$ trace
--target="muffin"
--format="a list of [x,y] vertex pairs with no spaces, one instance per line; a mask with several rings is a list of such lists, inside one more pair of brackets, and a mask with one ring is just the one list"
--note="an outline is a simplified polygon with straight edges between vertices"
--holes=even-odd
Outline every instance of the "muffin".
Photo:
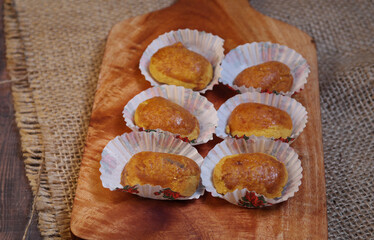
[[159,129],[173,133],[178,134],[182,137],[187,137],[191,141],[197,139],[200,133],[199,123],[196,117],[187,110],[175,103],[169,100],[162,97],[153,97],[139,104],[135,112],[134,117],[134,121],[137,126],[147,130],[151,129],[152,130]]
[[133,155],[122,171],[121,180],[121,184],[124,186],[128,185],[132,186],[137,185],[143,185],[147,184],[155,186],[159,185],[163,188],[170,188],[172,191],[177,192],[183,196],[187,197],[193,195],[197,190],[200,180],[200,169],[196,162],[187,157],[179,155],[167,153],[143,151]]
[[179,42],[172,45],[161,48],[151,57],[149,67],[150,73],[155,80],[161,83],[165,83],[165,84],[181,86],[195,90],[202,90],[210,83],[213,77],[213,68],[210,62],[201,55],[187,49],[182,43]]
[[268,198],[276,198],[281,196],[283,189],[287,182],[288,178],[288,174],[285,165],[272,156],[264,153],[243,153],[241,154],[230,155],[221,159],[215,167],[213,173],[213,183],[217,192],[223,195],[229,192],[233,192],[237,189],[243,189],[245,188],[249,191],[254,191],[259,194],[263,195]]
[[271,138],[282,138],[286,139],[286,138],[291,136],[293,126],[292,121],[290,115],[286,112],[280,109],[270,106],[263,104],[250,102],[248,103],[243,103],[237,106],[231,113],[228,119],[226,127],[226,133],[231,135],[239,137],[255,135],[256,136],[263,136]]
[[276,61],[270,61],[264,63],[247,68],[238,74],[233,83],[238,86],[243,86],[247,87],[260,88],[263,90],[273,91],[280,92],[287,92],[291,90],[293,83],[293,77],[291,73],[290,69],[286,64]]

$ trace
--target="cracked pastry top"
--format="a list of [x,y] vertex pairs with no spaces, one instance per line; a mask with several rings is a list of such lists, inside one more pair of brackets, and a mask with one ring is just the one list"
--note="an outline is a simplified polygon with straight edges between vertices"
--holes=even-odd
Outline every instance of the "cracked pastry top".
[[183,86],[183,87],[195,90],[202,90],[210,83],[213,77],[213,67],[209,61],[201,55],[195,52],[189,50],[181,43],[179,42],[172,45],[161,48],[151,57],[149,68],[150,73],[155,80],[161,83],[172,85]]
[[290,69],[286,64],[276,61],[270,61],[264,63],[247,68],[238,74],[233,83],[238,86],[244,86],[248,88],[250,87],[257,88],[261,88],[261,90],[275,91],[280,92],[287,92],[291,90],[293,83],[293,77],[290,71]]
[[137,184],[142,185],[149,184],[153,186],[159,185],[163,188],[170,188],[172,191],[177,192],[186,197],[193,195],[197,190],[200,180],[200,169],[196,162],[187,157],[179,155],[167,153],[143,151],[145,152],[140,152],[132,156],[130,160],[125,166],[122,172],[121,179],[121,184],[124,186],[128,185],[133,186]]
[[262,153],[245,153],[241,154],[230,155],[221,159],[215,167],[213,173],[213,182],[217,192],[224,195],[228,192],[232,192],[238,189],[243,189],[245,188],[249,191],[254,191],[259,194],[261,194],[268,198],[273,198],[280,197],[288,179],[288,174],[285,165],[274,157],[270,155]]
[[134,117],[134,121],[137,126],[142,128],[146,130],[152,130],[159,129],[180,135],[182,138],[187,137],[191,141],[197,139],[200,133],[200,128],[199,123],[196,117],[187,110],[181,106],[169,100],[162,97],[154,97],[141,103],[136,109]]
[[271,138],[286,138],[291,136],[293,127],[292,122],[290,115],[286,112],[280,109],[270,106],[264,104],[256,103],[242,103],[235,108],[230,115],[228,121],[227,120],[226,133],[228,134],[239,137],[255,135],[256,136],[262,136]]

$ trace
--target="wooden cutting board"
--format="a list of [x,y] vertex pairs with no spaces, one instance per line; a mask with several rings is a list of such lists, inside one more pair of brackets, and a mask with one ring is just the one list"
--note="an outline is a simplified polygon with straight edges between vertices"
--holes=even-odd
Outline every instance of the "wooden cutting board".
[[[264,239],[327,239],[326,199],[318,80],[316,51],[313,39],[309,36],[296,28],[263,15],[251,8],[246,0],[227,1],[223,0],[182,0],[168,8],[123,21],[115,25],[109,33],[93,108],[71,219],[71,229],[74,235],[87,239],[249,239],[253,238]],[[239,45],[249,42],[269,41],[286,45],[302,54],[310,64],[311,70],[306,87],[302,92],[296,95],[296,99],[304,105],[309,113],[309,120],[304,131],[292,145],[299,155],[302,162],[303,172],[302,185],[294,197],[283,203],[265,209],[246,209],[231,204],[222,199],[214,198],[207,192],[201,199],[190,201],[160,201],[142,198],[122,192],[113,192],[102,187],[99,169],[102,150],[107,143],[116,136],[131,131],[125,125],[122,115],[123,108],[130,99],[140,92],[151,86],[142,76],[138,67],[140,58],[147,45],[162,33],[185,28],[202,30],[219,36],[225,40],[225,53]],[[218,108],[227,99],[236,94],[221,84],[214,87],[213,91],[208,91],[205,95]],[[207,153],[221,139],[215,139],[197,148],[204,158]]]

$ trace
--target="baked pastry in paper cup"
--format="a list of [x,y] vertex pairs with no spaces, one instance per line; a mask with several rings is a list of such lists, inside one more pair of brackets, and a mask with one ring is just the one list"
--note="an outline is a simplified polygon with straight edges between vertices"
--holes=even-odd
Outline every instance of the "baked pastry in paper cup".
[[[277,83],[273,82],[272,85],[276,84],[279,89],[289,89],[286,91],[278,91],[281,95],[291,96],[295,93],[302,90],[307,81],[307,78],[310,72],[310,68],[305,58],[294,50],[283,45],[267,42],[254,42],[238,46],[237,48],[231,50],[225,57],[222,62],[222,68],[220,82],[229,86],[242,93],[247,92],[275,92],[277,91],[266,89],[261,89],[260,84],[256,83],[255,85],[248,83],[247,87],[241,82],[237,85],[235,84],[235,80],[241,73],[243,78],[250,78],[255,79],[259,77],[264,79],[261,81],[271,81],[268,75],[266,80],[262,73],[258,73],[258,71],[270,71],[269,66],[257,69],[258,76],[253,76],[255,72],[251,71],[252,75],[245,76],[243,70],[255,66],[273,61],[272,63],[282,63],[286,65],[285,68],[288,66],[290,73],[277,73],[273,68],[274,72],[272,72],[272,81],[278,81]],[[289,84],[284,82],[288,80],[290,74],[292,75],[294,81]],[[283,66],[281,71],[285,71]]]
[[[144,128],[137,126],[135,119],[137,108],[143,103],[147,103],[144,101],[156,100],[157,97],[161,97],[170,101],[184,108],[184,109],[177,112],[179,113],[185,109],[195,117],[199,128],[199,133],[197,139],[190,139],[180,134],[172,133],[177,137],[189,142],[193,145],[205,143],[212,139],[213,139],[213,134],[218,123],[217,113],[213,104],[197,92],[179,86],[167,85],[163,85],[151,88],[150,88],[140,93],[130,100],[124,108],[123,112],[123,116],[128,127],[135,131],[148,131],[165,132],[166,128],[164,125],[163,130],[159,128],[154,129]],[[178,114],[173,114],[166,119],[170,112],[166,112],[166,108],[160,103],[154,102],[154,108],[149,108],[150,110],[160,108],[160,112],[155,112],[155,116],[160,116],[151,124],[154,126],[158,126],[161,124],[172,121],[172,119],[180,122],[173,123],[173,126],[179,126],[181,127],[186,126],[182,120],[181,122]],[[150,118],[151,114],[143,113]],[[190,119],[191,123],[195,119]],[[172,123],[167,126],[171,127]]]
[[[233,137],[238,138],[246,138],[251,135],[262,136],[291,143],[301,134],[306,125],[308,116],[305,107],[300,103],[294,99],[289,97],[275,94],[251,92],[247,92],[245,93],[239,94],[229,99],[223,104],[221,106],[217,112],[219,120],[216,130],[216,135],[221,138]],[[252,128],[248,134],[233,134],[234,130],[232,126],[235,124],[237,128]],[[250,107],[245,108],[248,103],[253,103]],[[273,134],[279,134],[281,132],[280,137]],[[231,116],[235,113],[235,117]],[[226,132],[230,129],[230,133]],[[241,122],[234,122],[238,120]],[[275,129],[279,127],[280,129]]]
[[[148,154],[152,153],[161,154],[173,154],[188,158],[200,167],[203,161],[203,159],[196,149],[189,144],[175,138],[170,134],[162,134],[153,132],[149,133],[145,132],[131,132],[116,137],[106,145],[102,153],[102,157],[100,164],[101,179],[103,187],[110,189],[111,191],[118,190],[138,195],[142,197],[160,200],[184,200],[197,199],[204,194],[204,188],[201,182],[199,168],[199,179],[196,191],[190,196],[184,196],[178,192],[169,187],[163,187],[159,185],[155,185],[149,184],[123,185],[123,180],[125,172],[124,168],[136,154]],[[187,165],[178,166],[181,163],[174,162],[168,158],[162,159],[153,166],[149,166],[147,171],[151,169],[156,172],[156,164],[160,169],[165,168],[168,172],[168,166],[174,164],[180,168],[186,167]],[[178,176],[167,176],[172,178],[178,182]],[[159,174],[160,175],[155,178],[165,177],[164,174]],[[170,174],[177,174],[176,172],[169,171]],[[138,164],[135,168],[142,168]],[[159,181],[168,181],[163,178]],[[145,165],[148,163],[144,162],[140,165]],[[143,168],[142,173],[147,172]],[[184,177],[183,173],[177,172]]]
[[[214,85],[218,84],[218,80],[220,76],[221,68],[220,64],[224,56],[223,39],[210,33],[194,30],[185,29],[181,30],[173,31],[161,35],[148,46],[141,57],[139,67],[146,80],[150,82],[152,86],[157,86],[166,83],[166,84],[182,86],[193,89],[202,93],[212,89]],[[198,85],[191,84],[198,81]],[[155,59],[151,60],[154,55]],[[159,63],[158,67],[155,66]]]
[[[302,174],[302,169],[301,162],[298,158],[298,154],[287,144],[279,141],[275,141],[264,137],[260,137],[250,136],[247,140],[243,139],[226,139],[222,142],[216,145],[208,154],[205,158],[201,168],[202,174],[202,181],[207,191],[211,193],[213,197],[217,197],[222,198],[233,204],[249,208],[256,208],[270,206],[285,201],[293,196],[298,191],[301,184]],[[216,167],[220,160],[226,157],[238,154],[248,154],[247,153],[264,154],[274,157],[286,168],[288,177],[286,183],[282,189],[280,197],[269,198],[251,189],[244,188],[242,189],[234,187],[235,191],[230,191],[225,194],[218,193],[213,180]],[[243,179],[247,179],[253,171],[258,173],[257,177],[261,179],[258,184],[261,185],[271,177],[267,176],[272,173],[270,167],[265,172],[266,164],[257,168],[251,168],[246,171],[244,159],[239,162],[235,162],[236,165],[240,165],[240,169],[241,173],[238,175],[237,172],[232,172],[230,177],[224,176],[227,178],[239,176],[239,182]],[[224,183],[232,184],[229,179]],[[257,164],[261,164],[260,160]]]

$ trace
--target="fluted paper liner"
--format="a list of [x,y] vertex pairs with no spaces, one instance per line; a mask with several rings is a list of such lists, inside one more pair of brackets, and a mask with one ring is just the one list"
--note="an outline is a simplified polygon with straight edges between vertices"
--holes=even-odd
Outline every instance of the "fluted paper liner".
[[310,72],[310,68],[305,58],[294,50],[283,45],[267,42],[254,42],[238,46],[237,48],[231,50],[225,57],[222,62],[222,69],[219,81],[243,93],[246,92],[260,92],[265,89],[241,86],[242,87],[237,86],[233,83],[237,75],[246,68],[270,61],[276,61],[284,63],[289,67],[294,80],[290,91],[286,92],[280,92],[281,95],[291,96],[296,92],[298,92],[302,90],[307,81],[307,78]]
[[144,185],[126,186],[121,186],[121,174],[126,164],[134,154],[144,151],[160,152],[181,155],[189,158],[196,162],[200,166],[202,165],[203,159],[196,149],[189,144],[175,138],[170,134],[161,134],[153,132],[149,133],[145,132],[131,132],[116,137],[107,144],[102,153],[101,165],[100,170],[101,174],[100,178],[102,182],[103,187],[108,188],[112,191],[116,190],[120,190],[135,194],[143,197],[161,200],[179,200],[198,199],[204,192],[204,186],[200,183],[196,192],[191,197],[184,197],[178,196],[178,193],[173,192],[160,186],[153,186],[148,184]]
[[[196,117],[199,122],[200,128],[200,133],[198,137],[195,141],[189,142],[193,145],[205,143],[212,139],[213,139],[213,134],[218,123],[217,111],[215,110],[214,105],[198,93],[180,86],[168,85],[161,85],[161,86],[150,88],[140,93],[128,102],[123,111],[123,116],[128,127],[135,131],[139,131],[139,127],[134,124],[134,114],[139,104],[151,98],[158,96],[163,97],[183,107]],[[166,132],[160,129],[152,129],[158,132]],[[178,136],[178,134],[173,134],[174,136]]]
[[[249,208],[270,206],[287,200],[291,197],[298,191],[301,184],[302,172],[301,162],[298,158],[298,154],[287,144],[279,141],[275,141],[264,137],[260,137],[250,136],[248,140],[242,139],[226,139],[222,142],[216,145],[208,154],[205,158],[201,168],[202,174],[202,182],[208,192],[211,192],[212,196],[222,198],[233,204]],[[281,198],[267,198],[262,195],[246,189],[237,190],[227,193],[224,195],[217,193],[212,180],[213,175],[213,171],[216,165],[223,157],[243,153],[265,153],[273,156],[285,164],[288,174],[288,180],[282,192]]]
[[305,127],[307,122],[307,112],[304,106],[300,103],[291,97],[273,94],[266,93],[248,92],[245,93],[239,94],[229,99],[223,104],[221,106],[217,112],[218,116],[218,126],[216,129],[216,135],[221,138],[225,138],[230,136],[235,138],[235,136],[228,135],[225,131],[226,125],[227,127],[227,122],[233,110],[240,104],[250,102],[263,104],[275,107],[280,109],[288,113],[292,120],[293,127],[291,135],[288,139],[281,139],[286,142],[291,143],[299,136]]
[[164,84],[155,80],[152,76],[149,71],[149,66],[151,57],[161,48],[180,42],[188,49],[199,54],[203,56],[212,64],[213,70],[213,78],[211,82],[203,89],[198,92],[204,93],[208,90],[212,89],[214,85],[218,84],[218,80],[220,76],[221,71],[221,67],[220,65],[224,56],[224,50],[223,46],[224,40],[219,37],[203,31],[192,30],[188,29],[173,31],[161,35],[150,44],[146,49],[143,54],[141,58],[139,67],[146,80],[150,82],[152,86],[158,86]]

